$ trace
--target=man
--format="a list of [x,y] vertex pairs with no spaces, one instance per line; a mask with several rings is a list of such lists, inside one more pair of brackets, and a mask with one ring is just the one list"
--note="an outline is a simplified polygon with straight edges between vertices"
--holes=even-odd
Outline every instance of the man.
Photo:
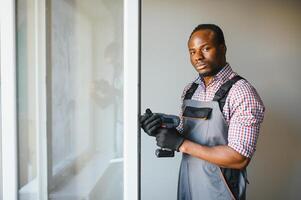
[[196,27],[191,34],[188,41],[188,47],[190,55],[190,61],[198,73],[197,77],[192,83],[185,87],[182,97],[183,102],[182,107],[182,111],[179,116],[181,120],[180,125],[176,128],[162,128],[159,115],[154,114],[150,115],[144,114],[141,118],[141,125],[145,132],[152,136],[156,136],[157,144],[160,147],[182,152],[183,154],[180,168],[178,188],[178,200],[194,200],[237,199],[242,200],[246,198],[246,185],[247,181],[246,168],[249,163],[252,156],[254,154],[260,126],[263,120],[264,114],[264,106],[258,94],[251,84],[244,79],[233,72],[231,67],[226,61],[226,47],[223,32],[218,26],[211,24],[201,24]]

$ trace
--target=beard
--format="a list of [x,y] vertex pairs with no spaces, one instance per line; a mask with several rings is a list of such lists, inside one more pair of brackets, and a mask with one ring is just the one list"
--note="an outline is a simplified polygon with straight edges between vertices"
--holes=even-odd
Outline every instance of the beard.
[[214,76],[225,66],[220,67],[218,66],[215,67],[212,67],[211,70],[207,71],[203,73],[199,73],[199,75],[203,77]]

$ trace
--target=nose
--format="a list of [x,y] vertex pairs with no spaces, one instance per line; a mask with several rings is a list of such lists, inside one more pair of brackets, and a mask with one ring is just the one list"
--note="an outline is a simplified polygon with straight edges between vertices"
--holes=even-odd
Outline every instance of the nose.
[[195,60],[198,61],[205,59],[204,58],[204,56],[202,52],[200,51],[196,53]]

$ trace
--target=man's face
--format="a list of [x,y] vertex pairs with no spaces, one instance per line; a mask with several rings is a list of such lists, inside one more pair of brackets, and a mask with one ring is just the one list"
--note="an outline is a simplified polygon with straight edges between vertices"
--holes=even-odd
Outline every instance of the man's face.
[[194,33],[188,42],[188,46],[190,55],[190,59],[191,63],[194,67],[198,73],[204,77],[210,76],[214,76],[226,63],[225,58],[226,47],[223,45],[218,45],[215,39],[215,35],[213,31],[205,29],[206,30],[200,30]]

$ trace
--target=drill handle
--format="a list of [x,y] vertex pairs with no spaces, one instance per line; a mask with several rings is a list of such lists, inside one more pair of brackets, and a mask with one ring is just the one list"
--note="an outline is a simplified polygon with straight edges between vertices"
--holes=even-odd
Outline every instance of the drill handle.
[[167,149],[159,148],[161,149],[156,149],[156,152],[155,153],[158,158],[167,157],[174,157],[175,154],[174,151]]

